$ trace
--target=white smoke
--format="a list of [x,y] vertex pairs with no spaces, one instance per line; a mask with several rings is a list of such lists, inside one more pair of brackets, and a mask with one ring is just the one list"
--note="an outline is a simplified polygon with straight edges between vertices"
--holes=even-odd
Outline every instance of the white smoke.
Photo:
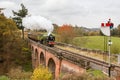
[[52,22],[43,17],[39,16],[29,16],[31,17],[27,17],[23,18],[23,26],[28,29],[33,30],[47,30],[48,34],[48,35],[53,31],[53,27]]

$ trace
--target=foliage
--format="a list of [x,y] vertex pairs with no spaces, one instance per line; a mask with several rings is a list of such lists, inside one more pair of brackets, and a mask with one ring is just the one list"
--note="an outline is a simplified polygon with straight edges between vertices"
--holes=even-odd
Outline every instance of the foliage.
[[100,34],[100,32],[98,31],[90,31],[88,34],[88,36],[96,36]]
[[105,77],[105,73],[104,75],[103,72],[101,70],[97,70],[89,69],[87,72],[92,75],[96,77],[97,78],[101,78]]
[[54,28],[53,33],[57,33],[57,30],[59,26],[57,24],[53,24]]
[[22,9],[17,12],[13,11],[15,10],[12,11],[15,17],[13,18],[16,23],[16,24],[19,30],[20,28],[22,30],[23,40],[24,38],[24,26],[22,24],[22,18],[23,20],[24,16],[25,18],[28,13],[28,11],[22,3],[21,5]]
[[26,17],[28,11],[22,3],[21,5],[22,9],[17,12],[13,11],[13,14],[19,16],[23,18],[24,17]]
[[[82,36],[96,36],[101,35],[99,36],[104,36],[104,34],[100,31],[102,30],[97,30],[96,28],[96,30],[83,27],[81,27],[76,25],[71,27],[75,28],[74,29],[74,31],[77,37]],[[120,37],[120,23],[116,28],[112,28],[111,31],[111,35],[114,36]],[[60,27],[56,24],[53,24],[54,28],[54,31],[52,32],[56,33],[58,28]],[[70,26],[71,26],[71,25],[70,24]]]
[[79,73],[67,74],[63,76],[62,80],[113,80],[115,79],[111,79],[104,75],[101,71],[97,70],[93,71],[89,71],[88,73],[80,74]]
[[0,76],[0,80],[8,80],[10,79],[6,76]]
[[8,75],[10,79],[11,80],[30,80],[30,78],[32,74],[32,72],[25,72],[25,71],[20,68],[22,67],[16,67],[18,68],[14,68],[9,71]]
[[113,28],[111,31],[111,35],[114,36],[118,36],[118,29],[117,28]]
[[120,23],[117,27],[118,33],[119,38],[120,36]]
[[13,18],[16,23],[18,28],[21,29],[25,28],[22,26],[22,18],[26,17],[26,16],[28,13],[28,11],[22,3],[21,5],[22,9],[17,12],[13,11],[15,10],[12,11],[15,17]]
[[33,80],[52,80],[52,75],[48,70],[48,69],[42,66],[39,66],[39,67],[35,69],[31,78]]
[[111,35],[114,36],[120,37],[120,23],[117,27],[112,29],[111,31]]
[[27,48],[27,44],[23,39],[22,41],[20,37],[19,39],[15,40],[10,47],[11,48],[8,48],[9,46],[7,44],[6,48],[7,46],[6,50],[7,49],[7,53],[6,53],[2,56],[9,56],[4,58],[6,59],[5,64],[6,65],[2,66],[2,68],[6,68],[5,71],[6,72],[8,72],[9,71],[11,67],[18,66],[22,66],[22,68],[26,71],[31,71],[32,70],[32,66],[31,61],[32,63],[31,58],[31,54],[29,49],[29,51],[25,50],[23,50],[23,48]]
[[77,24],[74,28],[74,33],[75,31],[76,36],[84,36],[85,30],[84,31],[83,27],[78,27]]
[[63,25],[57,29],[57,33],[59,36],[59,41],[67,43],[70,43],[75,36],[75,33],[73,27],[70,25]]
[[28,50],[28,45],[27,40],[22,40],[21,37],[20,32],[17,28],[15,22],[11,19],[7,18],[3,15],[0,15],[0,43],[1,41],[0,46],[0,52],[1,52],[0,56],[3,57],[4,61],[5,59],[4,64],[0,69],[1,70],[0,73],[3,73],[1,74],[8,72],[11,67],[14,66],[19,65],[24,66],[22,67],[28,71],[29,69],[30,71],[31,61],[31,54],[29,48]]
[[[32,63],[31,58],[31,53],[28,47],[27,41],[20,39],[16,41],[16,44],[19,44],[17,45],[13,44],[15,45],[12,47],[16,49],[12,49],[12,51],[15,53],[12,53],[14,57],[12,57],[12,59],[16,65],[21,65],[25,71],[31,71],[32,69],[32,65],[31,61]],[[17,48],[15,48],[15,47],[16,47]]]
[[[28,72],[33,70],[32,67],[32,63],[28,61],[29,62],[24,63],[22,66],[24,71]],[[31,61],[31,60],[30,59],[30,61]]]
[[[0,15],[0,43],[1,41],[0,47],[3,51],[5,46],[6,47],[8,44],[10,47],[11,44],[9,43],[13,43],[11,42],[15,40],[15,39],[18,35],[17,36],[18,33],[17,28],[13,20],[5,17],[6,16]],[[16,33],[16,34],[15,35],[15,33]],[[7,45],[4,45],[5,44]]]
[[62,80],[89,80],[87,79],[88,75],[86,74],[78,74],[80,73],[76,74],[78,73],[75,73],[71,74],[67,74],[62,77]]

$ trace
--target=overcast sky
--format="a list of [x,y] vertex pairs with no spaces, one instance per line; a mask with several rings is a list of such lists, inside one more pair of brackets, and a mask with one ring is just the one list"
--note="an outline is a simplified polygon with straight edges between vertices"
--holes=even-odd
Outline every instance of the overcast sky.
[[82,26],[90,28],[99,28],[101,23],[104,22],[104,23],[108,21],[109,18],[111,18],[113,23],[114,23],[115,27],[119,24],[120,24],[120,0],[0,0],[0,7],[5,8],[4,13],[7,16],[11,16],[13,15],[11,10],[15,10],[16,11],[20,9],[21,8],[20,5],[22,3],[25,5],[28,10],[30,15],[40,15],[50,20],[54,23],[58,24],[59,25],[66,24],[70,24],[75,25]]

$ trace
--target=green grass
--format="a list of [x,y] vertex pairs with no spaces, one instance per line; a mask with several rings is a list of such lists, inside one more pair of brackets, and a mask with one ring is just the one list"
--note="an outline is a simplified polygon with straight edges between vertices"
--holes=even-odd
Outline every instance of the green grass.
[[10,80],[8,77],[3,75],[4,76],[0,76],[0,80]]
[[96,70],[90,69],[86,71],[88,72],[88,73],[93,75],[94,76],[98,77],[102,77],[106,75],[100,70]]
[[[95,49],[103,50],[104,52],[104,36],[87,36],[85,37],[77,37],[73,40],[73,44],[77,45],[78,46],[86,48]],[[114,53],[120,53],[120,38],[116,37],[111,37],[112,42],[113,44],[111,46],[111,52]]]

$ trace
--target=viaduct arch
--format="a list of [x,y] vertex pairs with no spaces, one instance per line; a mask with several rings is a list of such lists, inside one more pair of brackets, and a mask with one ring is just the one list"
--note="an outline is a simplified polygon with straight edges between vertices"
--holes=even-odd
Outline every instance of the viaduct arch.
[[56,66],[54,61],[51,57],[48,62],[48,68],[52,73],[54,79],[55,76],[55,72]]
[[44,66],[45,66],[45,62],[46,64],[45,60],[45,56],[43,52],[41,52],[40,55],[40,64]]
[[66,72],[65,71],[81,73],[85,72],[85,69],[81,68],[80,66],[76,65],[75,64],[63,59],[61,59],[60,55],[55,52],[50,50],[49,47],[44,46],[38,43],[32,42],[30,42],[30,47],[31,45],[30,49],[31,47],[32,57],[32,64],[33,68],[35,68],[39,66],[40,65],[44,65],[45,67],[49,67],[48,68],[52,73],[55,79],[56,80],[58,80],[60,73],[64,72],[62,73]]

